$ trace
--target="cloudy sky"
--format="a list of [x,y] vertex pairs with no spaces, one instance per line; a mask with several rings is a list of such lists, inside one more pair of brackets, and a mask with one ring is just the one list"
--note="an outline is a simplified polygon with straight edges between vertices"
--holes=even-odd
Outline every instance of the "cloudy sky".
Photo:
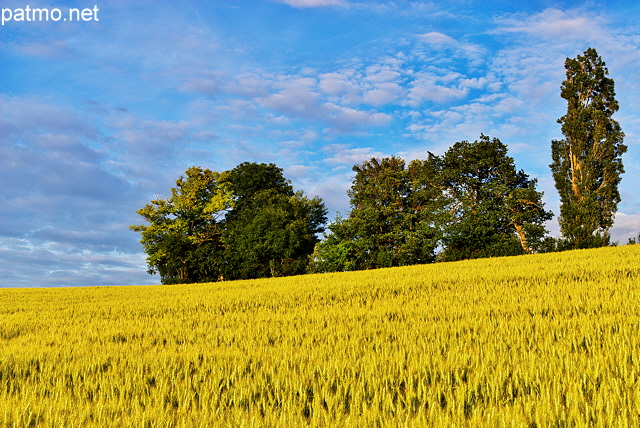
[[[593,46],[604,59],[615,82],[620,109],[616,116],[626,134],[625,174],[621,184],[622,199],[612,236],[623,243],[640,232],[640,113],[638,72],[640,65],[640,1],[624,0],[583,2],[539,0],[514,1],[290,0],[142,1],[94,0],[87,2],[2,2],[3,16],[18,16],[18,8],[47,8],[53,18],[68,17],[68,8],[91,9],[90,20],[37,22],[26,14],[22,21],[6,20],[0,30],[0,286],[49,286],[159,283],[158,277],[148,275],[138,235],[127,228],[142,221],[135,211],[157,196],[167,195],[177,178],[192,164],[223,172],[244,161],[277,163],[297,189],[322,197],[332,213],[348,211],[347,189],[352,179],[352,166],[372,157],[398,155],[408,160],[422,158],[429,151],[440,154],[456,141],[477,139],[482,132],[507,144],[517,166],[538,179],[547,205],[557,216],[559,203],[549,169],[551,139],[563,137],[556,121],[567,110],[559,89],[565,75],[564,61]],[[552,233],[559,233],[555,219],[548,225]]]

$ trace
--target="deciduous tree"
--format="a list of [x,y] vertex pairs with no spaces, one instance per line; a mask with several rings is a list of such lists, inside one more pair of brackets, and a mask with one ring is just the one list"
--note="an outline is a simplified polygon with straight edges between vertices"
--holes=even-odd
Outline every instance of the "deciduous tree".
[[141,233],[141,242],[147,255],[147,263],[151,274],[159,273],[163,284],[215,281],[221,276],[223,246],[222,239],[224,214],[232,207],[232,195],[228,185],[219,173],[198,167],[190,167],[176,182],[176,187],[171,189],[171,196],[165,199],[155,199],[137,212],[149,225],[130,225],[131,230]]
[[283,176],[283,170],[274,164],[254,163],[245,162],[228,172],[227,178],[234,197],[234,209],[227,215],[223,239],[225,243],[225,279],[245,279],[276,276],[283,276],[304,273],[315,245],[319,241],[318,234],[323,233],[327,210],[320,198],[309,199],[300,192],[294,192],[290,182]]
[[396,157],[378,159],[374,158],[353,167],[355,174],[352,186],[348,193],[350,199],[351,211],[348,218],[338,218],[330,227],[331,232],[318,247],[314,257],[314,264],[318,270],[354,270],[407,265],[432,262],[435,258],[435,251],[438,241],[438,233],[433,218],[436,212],[435,205],[439,198],[438,189],[424,185],[427,172],[427,162],[414,162],[406,169],[404,160]]
[[132,230],[141,233],[141,242],[147,255],[149,273],[159,273],[163,284],[216,281],[223,278],[230,279],[291,275],[305,272],[309,256],[312,252],[326,221],[326,208],[319,198],[308,199],[300,192],[294,192],[290,182],[282,175],[282,169],[273,164],[259,164],[246,162],[229,171],[219,173],[197,167],[191,167],[177,180],[169,198],[153,200],[137,212],[150,224],[130,226]]
[[250,209],[245,209],[237,212],[232,221],[228,223],[225,233],[225,257],[227,264],[225,277],[229,279],[247,279],[265,277],[285,276],[305,273],[309,261],[309,257],[319,239],[317,235],[323,231],[326,220],[326,208],[319,198],[308,199],[302,192],[297,192],[292,195],[287,195],[271,190],[262,190],[253,196]]
[[522,170],[516,171],[514,160],[507,153],[507,147],[499,139],[481,135],[479,140],[472,142],[464,141],[455,143],[441,158],[441,175],[442,183],[447,199],[447,211],[451,214],[445,227],[442,243],[444,250],[439,257],[443,260],[455,260],[529,253],[538,249],[546,230],[543,223],[552,217],[551,212],[545,211],[541,192],[536,190],[537,179],[530,179]]

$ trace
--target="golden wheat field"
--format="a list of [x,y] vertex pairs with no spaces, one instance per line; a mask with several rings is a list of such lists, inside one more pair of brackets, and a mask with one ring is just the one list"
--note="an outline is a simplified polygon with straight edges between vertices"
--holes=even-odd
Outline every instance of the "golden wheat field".
[[450,427],[621,427],[640,426],[640,245],[358,272],[181,286],[0,289],[0,427],[307,427]]

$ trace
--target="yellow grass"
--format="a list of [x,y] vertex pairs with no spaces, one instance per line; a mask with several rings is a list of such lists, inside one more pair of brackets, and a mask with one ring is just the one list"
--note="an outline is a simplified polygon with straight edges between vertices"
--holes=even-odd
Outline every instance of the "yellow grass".
[[640,245],[563,253],[492,259],[370,271],[200,285],[0,290],[0,427],[115,427],[266,426],[270,427],[323,426],[413,426],[524,427],[640,426]]

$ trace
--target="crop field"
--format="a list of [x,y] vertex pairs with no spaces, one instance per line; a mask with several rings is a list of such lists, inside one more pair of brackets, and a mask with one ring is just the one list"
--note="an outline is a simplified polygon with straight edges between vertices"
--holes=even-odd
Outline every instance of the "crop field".
[[0,427],[217,427],[387,427],[464,426],[473,427],[618,427],[640,426],[640,244],[619,247],[346,273],[194,285],[131,287],[104,287],[0,290]]

